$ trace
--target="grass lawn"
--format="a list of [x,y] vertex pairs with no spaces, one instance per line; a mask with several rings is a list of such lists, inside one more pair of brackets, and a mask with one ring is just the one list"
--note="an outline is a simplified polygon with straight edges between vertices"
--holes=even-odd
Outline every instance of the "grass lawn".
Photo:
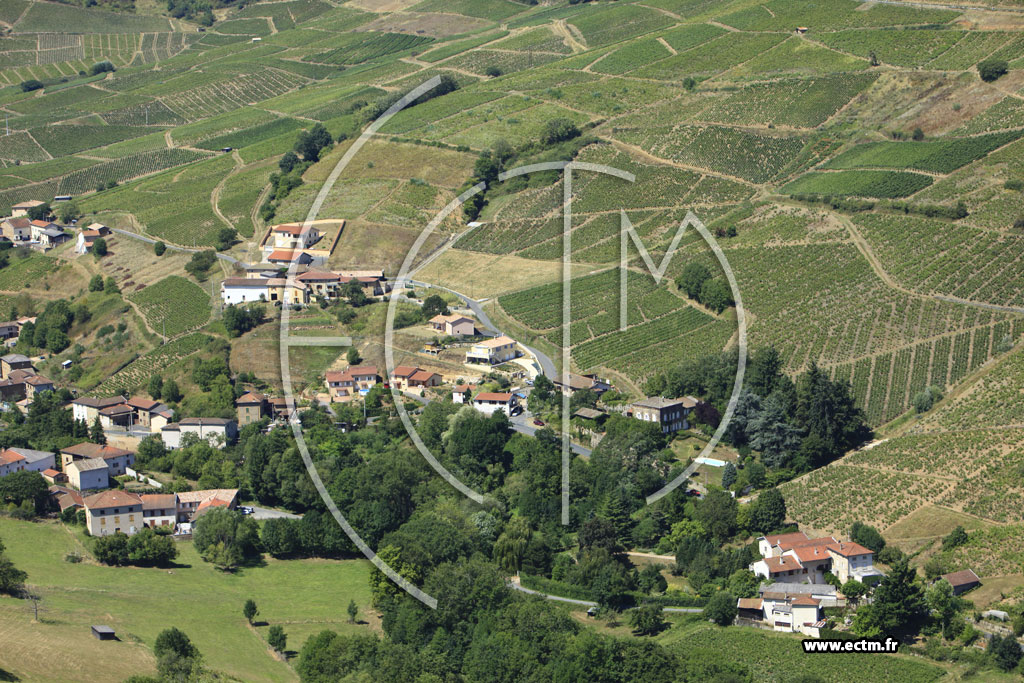
[[[7,598],[0,599],[0,632],[5,636],[0,655],[0,667],[26,680],[118,681],[132,674],[153,672],[152,645],[159,631],[174,625],[187,633],[202,653],[208,667],[245,681],[285,681],[298,679],[289,666],[273,657],[260,634],[268,627],[249,628],[240,612],[247,597],[255,600],[261,611],[256,621],[284,625],[289,637],[289,651],[299,651],[306,637],[327,627],[345,633],[374,628],[370,623],[348,625],[345,609],[352,598],[359,604],[361,621],[370,622],[369,563],[363,560],[305,560],[279,561],[268,558],[262,566],[241,569],[233,574],[222,573],[200,559],[189,541],[180,543],[177,564],[173,569],[106,567],[88,560],[78,564],[64,562],[65,555],[74,550],[83,550],[78,539],[57,522],[26,523],[0,517],[0,534],[11,560],[29,575],[28,582],[42,597],[41,623],[33,623],[28,602]],[[88,630],[93,623],[113,626],[122,642],[96,644]],[[81,653],[79,657],[67,657],[70,652]]]

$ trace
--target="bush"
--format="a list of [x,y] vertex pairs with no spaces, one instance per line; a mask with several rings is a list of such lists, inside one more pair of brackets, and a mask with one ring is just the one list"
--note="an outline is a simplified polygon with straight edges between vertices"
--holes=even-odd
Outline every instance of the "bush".
[[1008,65],[1007,61],[999,59],[991,58],[980,62],[977,66],[978,72],[981,79],[987,82],[991,82],[996,80],[1008,72]]
[[113,64],[108,60],[103,60],[92,65],[90,72],[91,75],[96,75],[101,73],[112,72],[116,70]]
[[29,92],[43,88],[44,86],[43,82],[36,79],[29,79],[21,82],[20,87],[23,92]]
[[569,120],[564,118],[557,118],[547,121],[541,134],[540,142],[547,146],[572,139],[579,136],[580,132],[576,125]]
[[166,246],[164,242],[159,241],[154,244],[154,251],[155,255],[160,256],[164,254],[166,250]]

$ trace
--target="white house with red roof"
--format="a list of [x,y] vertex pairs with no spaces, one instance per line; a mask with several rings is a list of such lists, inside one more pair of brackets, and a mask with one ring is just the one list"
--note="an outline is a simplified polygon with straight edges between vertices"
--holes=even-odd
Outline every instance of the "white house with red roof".
[[511,416],[514,409],[517,404],[517,399],[515,393],[499,392],[481,392],[474,397],[472,403],[475,409],[483,413],[490,415],[497,411],[504,412],[507,416]]
[[873,551],[857,543],[839,540],[831,536],[810,539],[803,531],[784,534],[764,536],[758,539],[758,548],[763,558],[749,566],[755,574],[770,580],[788,583],[824,583],[824,573],[832,572],[843,583],[852,578],[861,581],[868,577],[882,575],[873,565]]

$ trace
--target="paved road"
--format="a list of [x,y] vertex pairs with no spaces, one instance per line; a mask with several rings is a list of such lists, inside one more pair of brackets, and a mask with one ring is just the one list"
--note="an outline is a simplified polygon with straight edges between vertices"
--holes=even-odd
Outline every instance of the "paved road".
[[[544,593],[534,590],[526,588],[515,582],[508,582],[508,587],[527,594],[540,596],[550,600],[582,606],[589,607],[593,607],[597,606],[597,602],[568,598]],[[703,612],[703,608],[667,607],[663,607],[662,612],[685,613],[699,613]]]
[[[129,231],[117,228],[110,228],[112,232],[129,237],[150,244],[155,244],[158,240]],[[165,243],[166,249],[187,253],[197,253],[206,249],[191,248]],[[240,263],[237,259],[226,254],[218,252],[215,254],[219,259],[235,264]]]
[[252,516],[256,521],[278,518],[301,519],[302,515],[295,514],[275,509],[252,506],[253,512]]
[[[534,416],[527,411],[524,412],[512,418],[511,423],[514,430],[530,436],[534,436],[538,430],[543,428],[532,424]],[[592,451],[578,444],[572,443],[572,449],[573,453],[589,458]]]

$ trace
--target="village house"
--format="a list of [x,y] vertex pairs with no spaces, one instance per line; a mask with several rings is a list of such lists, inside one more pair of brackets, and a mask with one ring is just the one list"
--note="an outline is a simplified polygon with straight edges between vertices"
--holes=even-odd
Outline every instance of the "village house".
[[11,447],[0,451],[0,478],[19,471],[33,471],[41,473],[55,466],[55,453],[16,447]]
[[238,425],[242,427],[260,420],[267,414],[269,407],[268,401],[266,396],[260,393],[252,392],[248,392],[235,400],[236,413]]
[[58,507],[62,513],[69,508],[84,508],[84,500],[81,493],[64,486],[56,485],[49,487],[50,495],[56,499]]
[[489,392],[482,392],[473,398],[473,407],[480,412],[490,415],[497,411],[504,412],[507,416],[511,417],[518,404],[517,396],[513,393]]
[[430,319],[429,324],[432,329],[440,332],[447,336],[458,337],[467,336],[471,336],[476,333],[474,320],[466,316],[454,314],[447,315],[437,315]]
[[442,379],[439,374],[411,366],[397,366],[391,374],[390,379],[391,385],[400,391],[407,391],[411,389],[437,386],[441,384]]
[[12,205],[11,208],[11,217],[24,217],[28,215],[29,210],[45,204],[46,202],[38,200],[28,200]]
[[19,407],[30,405],[38,393],[54,390],[54,383],[47,378],[37,374],[32,370],[17,369],[10,371],[7,379],[0,380],[0,400],[7,402],[17,402]]
[[517,343],[509,337],[503,335],[473,344],[466,355],[466,362],[470,364],[480,364],[491,365],[503,363],[514,359],[522,355],[517,348]]
[[76,243],[75,251],[79,254],[85,254],[91,249],[96,239],[110,235],[111,231],[107,226],[97,223],[92,223],[86,229],[79,232]]
[[32,221],[32,239],[45,249],[56,247],[70,239],[69,235],[64,232],[59,226],[51,222],[45,221]]
[[101,457],[76,460],[64,466],[64,471],[68,475],[69,483],[80,491],[108,488],[109,484],[109,470],[106,462]]
[[320,297],[326,299],[331,299],[338,296],[338,291],[341,285],[341,280],[337,273],[323,271],[308,271],[295,277],[296,280],[304,284],[309,291],[312,297]]
[[28,218],[22,217],[11,217],[3,220],[0,224],[0,234],[9,241],[15,244],[22,242],[29,242],[32,238],[32,223]]
[[160,433],[165,445],[168,449],[177,449],[181,447],[183,439],[187,434],[194,434],[200,439],[206,439],[212,446],[231,444],[236,439],[238,431],[236,421],[223,418],[199,417],[191,417],[183,419],[176,423],[169,423],[160,429]]
[[573,373],[569,373],[567,382],[562,374],[556,375],[552,380],[556,387],[563,393],[571,395],[577,391],[586,390],[590,390],[600,395],[611,389],[610,383],[593,375],[580,375]]
[[169,494],[142,494],[140,497],[142,504],[143,518],[142,522],[144,526],[154,527],[161,526],[173,526],[177,523],[178,500],[176,493]]
[[452,402],[460,404],[469,403],[472,391],[472,386],[468,384],[462,384],[454,387],[452,394]]
[[305,249],[310,247],[320,240],[321,235],[315,226],[310,226],[304,233],[302,223],[274,225],[271,230],[270,250],[282,249],[287,250]]
[[851,578],[861,581],[870,576],[880,576],[880,572],[873,568],[873,551],[853,542],[844,542],[833,537],[809,538],[803,531],[785,534],[766,536],[758,538],[758,548],[763,558],[750,565],[750,570],[757,575],[774,581],[819,584],[824,582],[824,574],[830,572],[844,583]]
[[346,401],[350,400],[357,394],[365,395],[378,381],[377,366],[354,366],[342,371],[328,371],[324,379],[332,402]]
[[9,379],[13,371],[18,370],[25,370],[34,371],[31,360],[26,356],[21,354],[11,353],[0,357],[0,379]]
[[137,396],[127,399],[126,405],[133,410],[133,424],[147,428],[152,433],[157,433],[173,419],[173,411],[165,404],[155,400]]
[[86,513],[86,526],[91,536],[104,536],[118,532],[122,532],[132,536],[143,524],[143,504],[139,495],[114,489],[95,494],[84,498],[83,502]]
[[102,409],[117,405],[121,405],[127,403],[127,399],[121,396],[115,396],[104,398],[78,397],[71,401],[73,419],[83,421],[90,425],[98,417],[99,413]]
[[134,410],[126,403],[121,403],[98,410],[98,415],[100,423],[104,430],[108,430],[129,429],[134,423]]
[[646,421],[659,423],[663,433],[672,434],[684,429],[689,429],[688,416],[700,401],[690,396],[678,399],[674,399],[662,397],[649,397],[636,402],[631,407],[631,413],[634,418]]
[[16,321],[9,321],[7,322],[0,322],[0,339],[6,340],[9,339],[15,339],[20,335],[21,325]]
[[105,462],[109,470],[109,476],[113,477],[125,474],[127,468],[135,463],[135,454],[131,451],[107,445],[103,445],[86,442],[77,444],[60,450],[62,467],[67,471],[68,466],[77,461],[91,459],[100,459]]
[[192,521],[200,510],[212,507],[226,507],[230,509],[236,509],[238,501],[238,489],[210,489],[205,490],[177,493],[177,518],[179,522],[185,522]]

